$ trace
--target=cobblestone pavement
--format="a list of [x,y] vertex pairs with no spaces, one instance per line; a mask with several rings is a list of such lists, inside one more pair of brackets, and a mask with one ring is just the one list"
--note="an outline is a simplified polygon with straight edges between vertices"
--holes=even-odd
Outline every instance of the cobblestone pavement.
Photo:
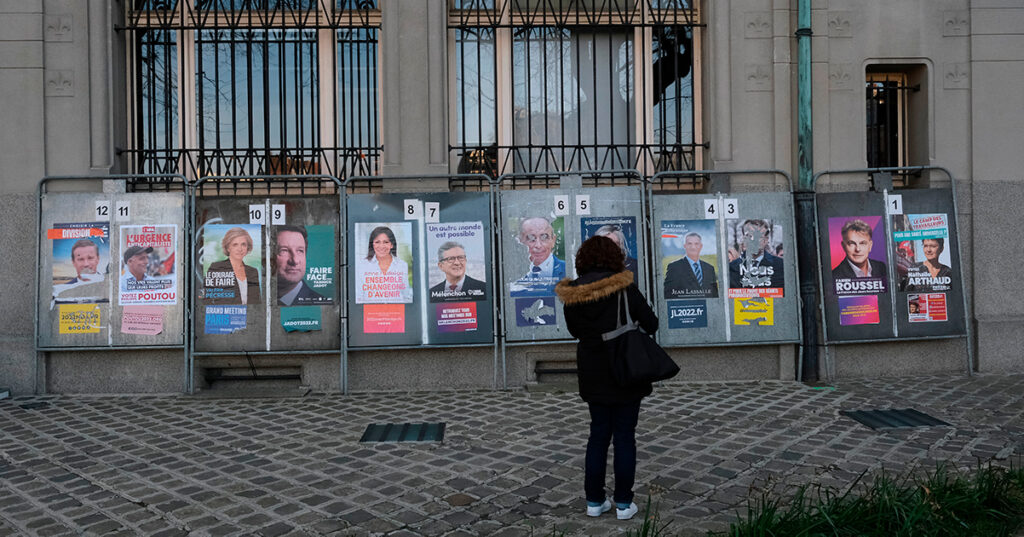
[[[640,517],[624,523],[607,514],[596,520],[583,516],[582,467],[587,420],[586,407],[574,393],[480,392],[326,395],[273,399],[209,399],[184,396],[24,396],[0,402],[0,535],[226,535],[547,536],[556,528],[568,535],[615,535],[640,526]],[[725,529],[753,491],[813,481],[842,488],[864,471],[883,467],[894,470],[946,461],[973,467],[979,460],[1008,464],[1024,453],[1024,375],[968,377],[931,377],[840,382],[832,389],[815,389],[793,382],[706,383],[661,385],[642,407],[639,429],[638,502],[651,498],[677,535]],[[359,444],[364,428],[372,422],[447,422],[446,438],[439,444]],[[839,410],[913,407],[953,426],[877,432],[838,414]]]

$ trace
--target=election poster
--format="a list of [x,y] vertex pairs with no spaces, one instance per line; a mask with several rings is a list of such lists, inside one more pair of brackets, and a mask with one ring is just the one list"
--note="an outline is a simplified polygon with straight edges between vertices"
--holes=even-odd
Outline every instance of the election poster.
[[303,332],[318,331],[322,329],[321,317],[321,308],[314,306],[293,306],[280,308],[280,323],[285,332]]
[[244,331],[247,323],[247,308],[241,305],[212,305],[205,306],[204,329],[204,334],[231,334],[237,332]]
[[[716,220],[663,220],[660,225],[660,236],[662,256],[660,271],[664,274],[663,291],[665,299],[690,298],[715,298],[719,296],[719,283],[716,269],[719,265]],[[697,323],[706,326],[706,312],[695,318]]]
[[756,296],[747,298],[738,298],[733,300],[733,319],[735,325],[746,326],[770,326],[774,325],[774,306],[772,297],[766,297]]
[[106,277],[110,272],[110,243],[109,222],[87,222],[83,223],[59,223],[47,230],[47,237],[52,243],[52,292],[53,304],[109,302],[109,286],[104,283]]
[[99,304],[62,304],[58,305],[58,313],[59,317],[58,328],[58,334],[67,335],[88,333],[92,334],[99,333],[102,327],[102,313]]
[[510,282],[509,292],[512,297],[554,296],[554,288],[558,281],[566,277],[564,230],[564,217],[549,218],[544,216],[509,218],[509,229],[515,230],[515,240],[520,246],[518,250],[526,262],[524,273],[509,275],[515,279]]
[[[459,302],[487,300],[487,264],[485,245],[485,229],[482,221],[474,222],[458,222],[426,224],[427,254],[435,257],[428,265],[429,302]],[[456,309],[464,314],[470,309],[463,304],[456,308],[437,308],[438,327],[442,327],[442,315],[451,316]],[[475,305],[471,308],[474,313],[472,323],[476,322]]]
[[271,252],[271,269],[275,290],[275,304],[282,306],[299,306],[330,305],[334,304],[335,290],[334,226],[326,225],[283,225],[272,227]]
[[950,291],[953,285],[953,271],[951,267],[951,254],[947,246],[949,235],[948,215],[940,213],[916,214],[894,215],[893,220],[893,238],[895,246],[895,257],[898,287],[899,291],[926,293]]
[[541,297],[535,298],[531,297],[515,299],[515,307],[517,314],[516,320],[517,326],[550,326],[556,324],[556,311],[555,296],[549,297]]
[[604,236],[613,240],[623,252],[625,268],[633,273],[634,281],[639,283],[638,264],[637,258],[638,252],[637,241],[636,218],[632,216],[624,216],[620,217],[581,217],[581,242],[593,236]]
[[707,310],[706,300],[666,300],[668,312],[668,329],[705,328],[708,326]]
[[[760,298],[782,298],[784,294],[783,232],[782,225],[770,219],[749,219],[725,219],[727,254],[729,261],[729,298],[737,299]],[[744,306],[740,304],[733,304],[738,311]]]
[[[361,222],[355,224],[355,242],[357,246],[354,250],[355,286],[355,304],[408,304],[414,301],[414,285],[412,245],[414,239],[412,222],[371,223]],[[372,308],[364,310],[364,321],[371,310],[376,311],[377,319],[387,319],[388,326],[395,326],[393,316],[395,310],[388,308]]]
[[907,303],[908,317],[910,323],[932,322],[944,322],[949,320],[947,308],[946,293],[924,293],[922,294],[907,294]]
[[261,304],[263,300],[263,289],[260,284],[264,275],[262,229],[262,224],[205,224],[200,230],[202,244],[199,254],[199,262],[201,266],[203,279],[200,291],[200,297],[204,304],[229,305],[246,305]]
[[178,290],[175,257],[175,251],[177,243],[177,223],[164,225],[120,225],[120,241],[121,263],[118,288],[119,292],[118,303],[123,306],[136,305],[172,305],[178,302]]
[[829,256],[832,275],[832,291],[838,296],[861,295],[874,295],[888,292],[885,237],[880,233],[876,233],[883,221],[883,216],[845,216],[828,218]]

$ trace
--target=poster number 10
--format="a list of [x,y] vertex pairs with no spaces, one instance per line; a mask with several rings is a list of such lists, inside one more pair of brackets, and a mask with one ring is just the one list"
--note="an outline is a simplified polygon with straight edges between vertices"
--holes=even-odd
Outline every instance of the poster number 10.
[[258,224],[260,225],[265,224],[265,204],[250,204],[249,207],[249,214],[250,224]]

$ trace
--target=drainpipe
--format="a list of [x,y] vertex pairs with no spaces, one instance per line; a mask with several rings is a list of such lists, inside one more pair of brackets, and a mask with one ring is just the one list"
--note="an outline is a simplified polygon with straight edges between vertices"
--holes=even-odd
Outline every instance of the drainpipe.
[[817,250],[815,226],[812,144],[811,91],[811,0],[798,0],[798,20],[796,35],[798,51],[798,139],[798,186],[795,196],[799,261],[800,290],[802,302],[802,329],[803,339],[801,347],[800,380],[804,382],[818,381],[818,360],[817,287],[818,279],[816,254]]

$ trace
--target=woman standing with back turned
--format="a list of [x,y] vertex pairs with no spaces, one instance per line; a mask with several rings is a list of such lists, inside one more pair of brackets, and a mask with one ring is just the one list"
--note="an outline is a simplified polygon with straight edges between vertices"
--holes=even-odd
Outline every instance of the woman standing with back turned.
[[613,497],[618,520],[631,519],[638,509],[633,499],[636,459],[635,433],[641,400],[653,391],[650,383],[627,387],[620,387],[611,376],[612,348],[603,341],[602,334],[618,328],[619,292],[627,293],[630,314],[645,332],[652,334],[658,329],[658,319],[633,281],[633,273],[625,269],[622,251],[614,241],[604,236],[595,236],[584,241],[576,255],[575,265],[579,277],[574,281],[565,278],[556,287],[556,293],[565,305],[564,313],[568,329],[579,342],[577,348],[577,366],[580,395],[588,404],[591,420],[585,463],[585,488],[588,516],[599,516],[613,507],[605,492],[605,475],[609,442],[614,438],[614,463],[615,485]]

